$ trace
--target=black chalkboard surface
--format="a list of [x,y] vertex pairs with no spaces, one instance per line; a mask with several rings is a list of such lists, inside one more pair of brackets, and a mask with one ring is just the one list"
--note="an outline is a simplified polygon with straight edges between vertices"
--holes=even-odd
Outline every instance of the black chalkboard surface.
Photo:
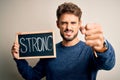
[[56,51],[54,41],[54,35],[53,31],[50,31],[46,32],[24,32],[17,34],[18,42],[20,46],[19,47],[19,59],[34,58],[55,58],[56,56]]

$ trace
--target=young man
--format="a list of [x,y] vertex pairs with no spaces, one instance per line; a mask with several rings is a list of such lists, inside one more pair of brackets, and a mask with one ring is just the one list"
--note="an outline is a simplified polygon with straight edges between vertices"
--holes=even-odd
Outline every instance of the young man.
[[[60,31],[60,33],[63,39],[62,41],[56,44],[56,52],[57,58],[45,59],[40,59],[37,64],[33,67],[30,67],[26,60],[20,60],[16,59],[18,58],[19,45],[16,41],[12,48],[12,52],[15,62],[16,60],[17,66],[17,67],[21,75],[27,80],[39,80],[46,76],[46,80],[96,80],[96,77],[98,70],[104,69],[105,70],[109,70],[113,68],[115,64],[115,57],[114,50],[110,43],[104,38],[101,26],[98,24],[93,23],[91,24],[87,24],[85,27],[81,26],[82,22],[81,19],[81,15],[82,13],[80,8],[76,5],[72,3],[64,3],[60,5],[57,10],[57,20],[56,22],[58,27]],[[85,35],[85,42],[81,41],[78,37],[78,32],[81,31],[81,33]]]

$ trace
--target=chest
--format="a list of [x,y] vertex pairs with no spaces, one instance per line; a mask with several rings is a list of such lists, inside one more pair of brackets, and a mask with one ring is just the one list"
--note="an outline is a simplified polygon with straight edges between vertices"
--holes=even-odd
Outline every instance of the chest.
[[80,52],[76,51],[75,52],[72,50],[68,52],[66,52],[62,51],[58,53],[57,54],[57,58],[53,59],[50,59],[48,62],[47,67],[48,65],[48,70],[50,70],[50,72],[57,74],[57,73],[66,74],[72,74],[70,73],[75,74],[85,74],[83,73],[88,72],[89,68],[89,57],[86,56],[84,52],[84,55],[83,53],[79,51]]

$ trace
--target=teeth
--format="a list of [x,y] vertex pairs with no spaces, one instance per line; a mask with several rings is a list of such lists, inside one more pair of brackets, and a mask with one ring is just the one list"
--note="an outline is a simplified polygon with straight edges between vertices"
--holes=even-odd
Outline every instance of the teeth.
[[66,31],[66,34],[70,35],[72,32],[73,31]]
[[68,31],[64,31],[67,32],[73,32],[70,30]]
[[72,33],[72,31],[67,31],[67,33]]

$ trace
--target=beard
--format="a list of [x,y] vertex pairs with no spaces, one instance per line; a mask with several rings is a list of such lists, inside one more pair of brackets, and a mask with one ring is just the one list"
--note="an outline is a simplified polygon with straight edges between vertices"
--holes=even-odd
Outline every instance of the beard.
[[65,37],[63,33],[62,35],[61,31],[60,33],[62,37],[65,41],[71,41],[75,39],[77,37],[78,33],[78,32],[74,35],[72,36],[74,37]]

